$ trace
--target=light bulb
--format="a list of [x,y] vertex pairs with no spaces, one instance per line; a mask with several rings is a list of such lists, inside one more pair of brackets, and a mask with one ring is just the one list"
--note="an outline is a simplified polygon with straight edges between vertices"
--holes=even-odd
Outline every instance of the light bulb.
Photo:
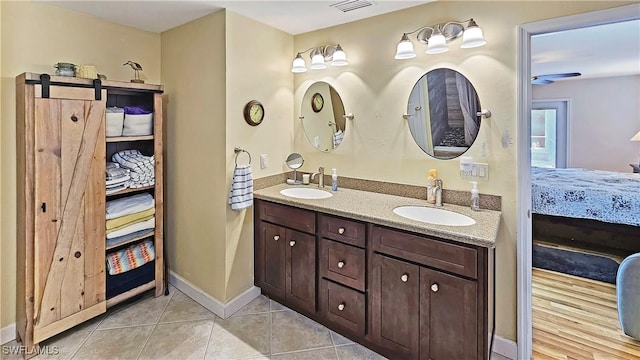
[[316,53],[316,54],[312,56],[312,60],[311,63],[310,68],[315,70],[320,69],[325,69],[326,67],[325,63],[324,62],[324,55],[320,53]]
[[403,34],[401,41],[398,44],[396,53],[394,57],[396,59],[408,59],[415,58],[416,56],[414,49],[413,43],[411,42],[406,34]]
[[446,43],[446,40],[444,36],[440,31],[431,35],[428,40],[428,44],[426,52],[428,54],[436,54],[443,53],[449,51],[449,49]]
[[306,65],[305,62],[300,53],[298,53],[296,57],[293,61],[292,72],[295,73],[303,73],[307,71]]
[[346,54],[343,50],[339,44],[338,44],[335,51],[334,51],[332,60],[331,65],[334,66],[344,66],[348,65],[348,60],[347,62]]

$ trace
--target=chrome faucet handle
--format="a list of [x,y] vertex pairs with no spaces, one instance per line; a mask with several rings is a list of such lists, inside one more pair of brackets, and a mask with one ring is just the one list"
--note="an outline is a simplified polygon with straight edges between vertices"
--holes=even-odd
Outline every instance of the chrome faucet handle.
[[318,187],[324,187],[324,167],[319,167],[319,168],[318,172],[314,172],[311,176],[312,179],[316,179],[314,178],[319,175],[318,180]]

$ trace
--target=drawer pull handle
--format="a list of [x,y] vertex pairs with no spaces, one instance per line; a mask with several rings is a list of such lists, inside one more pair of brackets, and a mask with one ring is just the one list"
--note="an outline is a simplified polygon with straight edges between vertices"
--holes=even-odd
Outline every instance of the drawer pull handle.
[[292,247],[297,243],[294,241],[290,241],[289,245]]
[[344,235],[345,229],[346,228],[341,227],[338,229],[338,233],[342,235],[343,233]]
[[438,292],[439,288],[439,287],[437,283],[435,283],[431,285],[431,290],[434,292]]
[[346,305],[344,303],[340,303],[337,308],[338,308],[339,311],[343,311],[344,310]]
[[280,237],[279,235],[276,235],[272,238],[276,241],[278,241]]
[[339,261],[337,265],[339,269],[340,268],[343,268],[345,266],[345,262],[343,261]]
[[401,277],[401,281],[403,282],[407,282],[409,278],[408,274],[403,274]]

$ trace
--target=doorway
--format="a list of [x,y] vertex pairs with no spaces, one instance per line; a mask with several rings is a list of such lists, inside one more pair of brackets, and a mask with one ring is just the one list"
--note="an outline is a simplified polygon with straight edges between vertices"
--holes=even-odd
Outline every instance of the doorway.
[[517,197],[518,205],[517,244],[517,286],[518,302],[517,306],[518,320],[517,330],[518,334],[518,359],[529,359],[532,355],[532,234],[531,207],[531,161],[530,154],[531,146],[530,142],[522,139],[530,139],[532,134],[530,124],[532,106],[531,95],[531,37],[535,35],[609,23],[632,20],[640,18],[640,3],[621,7],[588,13],[547,20],[521,25],[518,29],[518,136],[519,140],[517,154],[518,166],[518,188]]

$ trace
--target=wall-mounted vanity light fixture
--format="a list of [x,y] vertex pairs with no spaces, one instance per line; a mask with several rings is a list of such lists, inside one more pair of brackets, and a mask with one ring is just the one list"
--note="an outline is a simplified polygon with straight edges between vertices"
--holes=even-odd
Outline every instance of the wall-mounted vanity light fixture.
[[397,50],[395,55],[395,59],[408,59],[416,57],[413,44],[408,35],[417,33],[416,37],[418,41],[427,45],[426,54],[437,54],[447,52],[449,49],[447,44],[457,39],[462,35],[462,41],[461,48],[473,48],[482,46],[487,43],[483,36],[483,31],[473,19],[462,21],[452,21],[435,25],[425,26],[410,32],[404,33],[400,41],[397,46]]
[[310,68],[315,70],[320,69],[325,69],[326,65],[325,62],[329,62],[333,66],[346,66],[348,63],[345,53],[339,44],[335,45],[328,45],[317,47],[313,47],[301,52],[298,52],[293,61],[292,70],[293,73],[302,73],[307,71],[306,63],[302,56],[305,52],[310,52],[311,63]]

